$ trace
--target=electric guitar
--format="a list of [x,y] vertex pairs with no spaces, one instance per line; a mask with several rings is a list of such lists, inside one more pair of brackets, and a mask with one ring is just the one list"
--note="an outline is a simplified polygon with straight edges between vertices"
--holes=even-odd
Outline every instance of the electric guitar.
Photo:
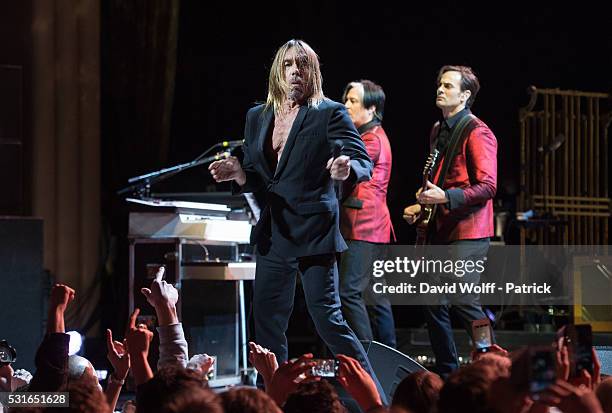
[[[427,235],[430,222],[432,222],[436,209],[436,204],[431,205],[421,205],[421,210],[416,225],[417,236],[415,245],[420,246],[425,245],[427,241]],[[429,155],[424,167],[422,174],[422,186],[421,191],[427,190],[427,181],[431,180],[433,171],[439,156],[439,151],[435,148]]]

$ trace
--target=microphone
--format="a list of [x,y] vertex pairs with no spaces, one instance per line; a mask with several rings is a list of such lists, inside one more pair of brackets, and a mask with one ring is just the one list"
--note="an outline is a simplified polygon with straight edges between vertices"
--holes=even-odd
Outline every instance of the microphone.
[[[333,155],[332,155],[334,160],[340,156],[341,156],[341,153],[344,148],[341,140],[335,140],[334,143],[333,151]],[[342,183],[339,181],[335,181],[334,179],[334,188],[336,195],[337,199],[342,203],[343,197],[343,192]]]
[[229,147],[233,148],[244,145],[244,139],[240,140],[223,141],[217,145],[219,145],[225,148],[225,147]]

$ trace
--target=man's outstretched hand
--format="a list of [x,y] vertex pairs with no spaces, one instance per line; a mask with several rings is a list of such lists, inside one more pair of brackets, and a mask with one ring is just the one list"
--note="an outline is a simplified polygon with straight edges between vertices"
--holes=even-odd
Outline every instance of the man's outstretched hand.
[[233,156],[230,156],[224,159],[216,161],[210,164],[208,168],[213,178],[217,182],[221,182],[234,180],[241,186],[245,184],[246,180],[246,176],[237,158]]
[[327,163],[326,167],[330,172],[331,178],[335,180],[342,181],[346,180],[349,176],[351,171],[350,156],[342,155],[336,158],[330,158]]

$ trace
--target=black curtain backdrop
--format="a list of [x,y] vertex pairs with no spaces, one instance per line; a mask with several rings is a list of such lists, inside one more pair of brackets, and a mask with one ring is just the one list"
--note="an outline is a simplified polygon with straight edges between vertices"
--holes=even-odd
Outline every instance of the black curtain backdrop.
[[[384,126],[392,143],[394,163],[388,201],[400,242],[409,243],[414,239],[414,230],[401,220],[401,211],[414,197],[426,155],[426,142],[430,128],[440,114],[434,103],[436,72],[443,64],[461,64],[473,66],[483,85],[472,111],[491,127],[499,141],[499,171],[498,196],[500,200],[513,200],[517,191],[519,154],[518,109],[529,101],[526,90],[532,84],[542,88],[561,88],[605,92],[611,90],[612,39],[605,14],[594,1],[568,7],[550,2],[516,2],[485,7],[469,1],[460,7],[453,2],[438,2],[427,8],[419,6],[400,7],[396,2],[358,3],[317,1],[275,6],[260,2],[236,6],[222,2],[184,1],[181,6],[175,100],[169,158],[176,163],[190,159],[218,140],[242,138],[245,112],[257,101],[265,100],[268,72],[275,49],[292,37],[307,40],[320,56],[326,96],[338,101],[346,83],[363,77],[381,83],[387,96]],[[201,191],[212,182],[203,170],[178,178],[173,187]],[[226,190],[228,186],[218,185],[217,190]]]
[[128,266],[127,221],[128,208],[122,197],[116,195],[116,191],[126,185],[129,177],[157,169],[173,161],[169,155],[172,108],[174,102],[177,43],[180,4],[179,0],[138,0],[132,1],[111,0],[102,2],[101,47],[102,60],[101,69],[102,189],[102,214],[104,246],[107,250],[108,259],[104,266],[105,282],[102,295],[103,313],[103,324],[122,331],[126,319],[116,314],[127,314]]

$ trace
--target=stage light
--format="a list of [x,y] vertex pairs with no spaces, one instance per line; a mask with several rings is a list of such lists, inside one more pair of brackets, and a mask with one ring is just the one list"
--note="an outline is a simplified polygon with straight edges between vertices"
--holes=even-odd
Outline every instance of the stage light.
[[78,353],[81,349],[83,341],[83,337],[79,332],[75,331],[70,331],[66,333],[70,336],[69,343],[69,355],[74,355]]
[[96,375],[99,381],[102,381],[107,379],[108,375],[108,370],[95,370]]

